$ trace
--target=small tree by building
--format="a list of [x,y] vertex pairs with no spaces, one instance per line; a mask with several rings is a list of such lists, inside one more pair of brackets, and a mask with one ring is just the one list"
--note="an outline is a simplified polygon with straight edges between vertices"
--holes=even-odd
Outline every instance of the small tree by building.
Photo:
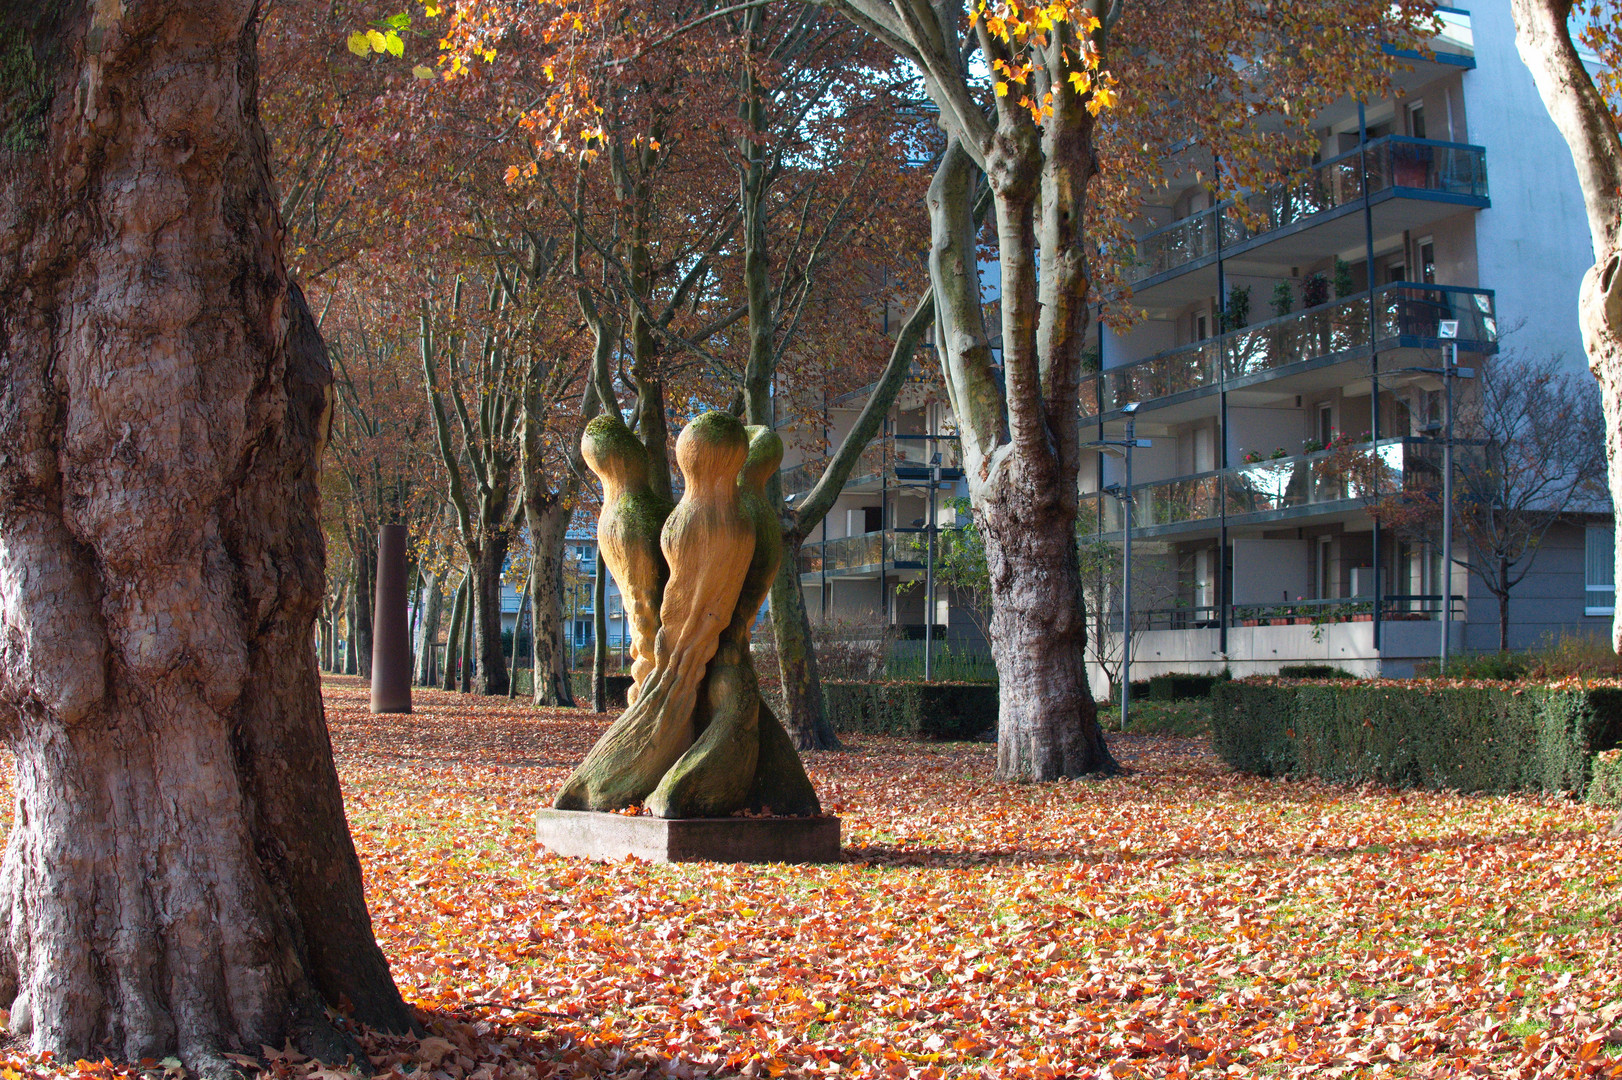
[[[1455,545],[1452,564],[1468,569],[1498,601],[1499,649],[1508,648],[1509,604],[1513,591],[1527,576],[1552,525],[1574,512],[1605,509],[1605,427],[1598,393],[1592,381],[1566,370],[1561,358],[1524,358],[1507,355],[1483,366],[1475,382],[1455,407],[1454,438],[1464,445],[1456,454],[1453,497]],[[1440,532],[1442,497],[1439,470],[1436,483],[1385,498],[1374,509],[1383,522],[1410,536],[1434,539]]]

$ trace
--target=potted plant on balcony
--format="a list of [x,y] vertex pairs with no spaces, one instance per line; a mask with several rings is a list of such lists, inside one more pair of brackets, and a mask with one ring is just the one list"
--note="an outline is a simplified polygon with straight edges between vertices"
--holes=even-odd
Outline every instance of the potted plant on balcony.
[[1245,452],[1241,459],[1244,464],[1257,464],[1266,459],[1257,451],[1251,450]]
[[1325,444],[1315,439],[1308,439],[1303,442],[1302,446],[1304,454],[1313,454],[1321,452],[1326,449]]
[[1355,287],[1351,266],[1346,260],[1336,257],[1333,267],[1332,276],[1336,299],[1345,299],[1353,295]]
[[1223,331],[1231,331],[1244,328],[1249,323],[1251,307],[1251,287],[1235,285],[1229,289],[1226,308],[1222,314],[1221,323]]
[[1324,356],[1332,352],[1332,312],[1317,310],[1329,302],[1330,281],[1322,273],[1314,272],[1301,279],[1301,292],[1303,308],[1310,312],[1311,330],[1317,340],[1317,355]]

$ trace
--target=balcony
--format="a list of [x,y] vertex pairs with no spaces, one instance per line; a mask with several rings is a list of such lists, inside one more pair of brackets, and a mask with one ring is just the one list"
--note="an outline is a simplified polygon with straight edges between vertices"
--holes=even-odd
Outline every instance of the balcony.
[[[1368,507],[1381,495],[1406,489],[1436,475],[1439,451],[1434,443],[1413,438],[1392,438],[1373,443],[1349,444],[1309,454],[1263,460],[1233,468],[1133,486],[1134,536],[1162,535],[1211,527],[1224,518],[1230,524],[1247,524]],[[1119,500],[1099,493],[1082,495],[1080,510],[1082,522],[1096,521],[1099,534],[1117,534],[1124,530],[1123,508]]]
[[[917,482],[911,477],[898,478],[897,470],[928,468],[935,453],[940,453],[944,482],[959,480],[957,437],[945,435],[891,435],[888,453],[884,441],[876,441],[863,450],[843,489],[847,491],[870,490],[887,482],[893,486],[902,480]],[[821,478],[830,459],[825,455],[782,470],[779,474],[784,496],[808,494]]]
[[925,529],[892,529],[866,533],[815,543],[805,543],[801,549],[800,568],[801,575],[822,575],[848,577],[875,576],[885,570],[922,569],[924,557]]
[[[1262,191],[1237,202],[1229,201],[1146,234],[1139,240],[1135,263],[1127,278],[1134,285],[1216,258],[1219,244],[1224,257],[1237,257],[1339,211],[1361,207],[1366,191],[1371,202],[1413,198],[1443,204],[1449,214],[1461,206],[1485,208],[1489,203],[1484,147],[1395,136],[1387,136],[1313,166],[1295,181]],[[1387,222],[1377,223],[1384,232]]]
[[1134,400],[1148,407],[1261,382],[1284,373],[1366,356],[1374,349],[1438,348],[1438,322],[1457,319],[1460,352],[1495,352],[1498,335],[1492,291],[1396,282],[1373,291],[1237,330],[1098,373],[1083,382],[1081,410],[1084,418],[1113,413]]

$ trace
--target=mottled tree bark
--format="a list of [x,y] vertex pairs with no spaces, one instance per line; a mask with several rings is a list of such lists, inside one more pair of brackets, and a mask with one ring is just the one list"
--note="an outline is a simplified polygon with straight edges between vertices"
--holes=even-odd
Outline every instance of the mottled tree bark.
[[372,935],[325,727],[310,636],[325,584],[316,474],[332,386],[323,346],[301,297],[288,285],[256,96],[255,5],[249,0],[152,0],[128,7],[72,3],[0,12],[49,75],[37,140],[7,140],[0,172],[0,642],[0,728],[17,760],[17,812],[0,875],[0,995],[10,1000],[12,1031],[63,1059],[107,1053],[127,1059],[175,1054],[205,1074],[229,1071],[221,1053],[294,1039],[330,1061],[358,1051],[327,1022],[323,1007],[349,1003],[364,1022],[404,1031],[411,1023]]
[[[1609,108],[1580,59],[1569,33],[1573,0],[1512,0],[1518,47],[1552,119],[1571,149],[1588,215],[1595,262],[1585,276],[1579,297],[1578,314],[1590,367],[1599,384],[1607,431],[1606,446],[1610,490],[1613,506],[1622,507],[1622,144]],[[1622,604],[1613,616],[1612,647],[1622,653]],[[1616,569],[1622,582],[1622,544],[1618,544]]]
[[443,657],[442,688],[446,691],[455,690],[462,665],[462,644],[468,604],[467,594],[471,577],[465,572],[453,595],[451,618]]
[[431,572],[423,575],[424,608],[418,623],[415,648],[416,678],[418,685],[428,686],[433,680],[433,645],[437,639],[443,606],[442,580],[440,574]]
[[780,559],[771,588],[770,612],[785,710],[783,724],[798,750],[839,749],[840,743],[823,703],[818,665],[800,575],[801,538],[785,532]]

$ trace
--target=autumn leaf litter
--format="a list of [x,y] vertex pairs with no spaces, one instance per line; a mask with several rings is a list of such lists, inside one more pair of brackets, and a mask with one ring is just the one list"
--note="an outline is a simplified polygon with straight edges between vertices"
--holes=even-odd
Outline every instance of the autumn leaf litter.
[[[414,715],[372,717],[361,684],[339,678],[326,686],[330,725],[378,938],[428,1034],[420,1039],[361,1034],[377,1075],[429,1080],[538,1080],[543,1077],[782,1076],[928,1077],[1433,1076],[1622,1076],[1622,849],[1601,812],[1553,797],[1478,797],[1237,777],[1196,740],[1114,736],[1111,746],[1132,774],[1111,780],[1021,787],[993,782],[995,747],[853,737],[846,752],[810,755],[808,765],[826,806],[845,820],[845,862],[821,867],[600,864],[551,856],[535,843],[531,820],[608,721],[600,715],[418,689]],[[265,1076],[337,1078],[289,1049],[260,1049]],[[51,1068],[12,1049],[0,1080]],[[66,1072],[107,1077],[142,1071],[81,1061]]]

